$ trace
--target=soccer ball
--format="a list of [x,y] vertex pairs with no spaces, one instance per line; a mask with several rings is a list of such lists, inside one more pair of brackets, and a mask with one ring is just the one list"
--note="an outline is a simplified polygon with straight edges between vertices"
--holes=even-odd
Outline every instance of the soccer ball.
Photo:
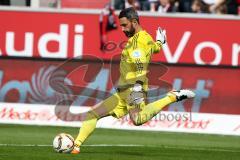
[[69,134],[65,133],[61,133],[59,134],[54,138],[53,143],[53,147],[56,152],[61,153],[69,153],[73,150],[74,146],[74,138]]

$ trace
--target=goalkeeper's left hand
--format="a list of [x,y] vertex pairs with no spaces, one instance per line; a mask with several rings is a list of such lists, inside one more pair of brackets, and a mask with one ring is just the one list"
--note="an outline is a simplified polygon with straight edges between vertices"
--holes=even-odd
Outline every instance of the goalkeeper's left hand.
[[138,83],[137,83],[133,86],[132,91],[129,96],[128,98],[129,104],[130,106],[135,105],[141,104],[144,100],[144,93],[142,85]]
[[166,30],[162,30],[161,27],[158,27],[157,31],[156,29],[156,41],[162,43],[160,44],[165,44],[166,42]]

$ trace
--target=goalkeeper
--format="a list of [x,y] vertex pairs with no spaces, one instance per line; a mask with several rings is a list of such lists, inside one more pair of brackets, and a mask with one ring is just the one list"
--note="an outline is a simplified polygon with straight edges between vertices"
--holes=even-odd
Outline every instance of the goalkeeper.
[[[118,118],[122,117],[129,113],[131,119],[134,125],[141,125],[153,118],[157,114],[166,106],[172,103],[183,100],[183,99],[192,98],[196,95],[192,91],[188,90],[171,91],[163,98],[149,104],[146,104],[145,101],[146,93],[148,89],[148,80],[146,76],[147,72],[148,64],[150,63],[152,54],[160,52],[161,47],[166,41],[166,35],[165,30],[163,30],[159,27],[156,34],[156,42],[154,42],[151,36],[145,31],[141,27],[139,23],[139,18],[137,12],[132,8],[128,8],[121,11],[119,15],[120,26],[125,35],[129,38],[127,43],[121,54],[120,69],[120,77],[117,88],[117,93],[116,93],[102,102],[93,107],[96,108],[104,108],[107,113],[106,115],[102,116],[89,112],[89,117],[92,117],[83,122],[82,126],[76,139],[75,140],[75,146],[71,154],[76,154],[80,153],[80,147],[95,129],[98,120],[106,116],[112,116]],[[113,108],[113,110],[107,110]]]

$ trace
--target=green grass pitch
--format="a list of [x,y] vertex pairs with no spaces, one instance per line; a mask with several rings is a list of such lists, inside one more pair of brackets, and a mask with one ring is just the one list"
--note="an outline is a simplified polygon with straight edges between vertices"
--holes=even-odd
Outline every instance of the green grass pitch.
[[[77,155],[55,153],[50,145],[55,135],[62,132],[69,133],[75,137],[78,132],[78,128],[64,127],[35,126],[13,125],[6,125],[0,124],[0,160],[81,160],[240,160],[240,137],[236,136],[225,136],[213,135],[195,134],[177,133],[161,132],[139,131],[118,130],[106,129],[97,129],[81,148],[81,154]],[[101,146],[101,144],[105,144],[110,146]],[[126,146],[118,146],[120,144]],[[46,146],[38,146],[40,145],[48,145]],[[29,144],[31,146],[25,146]]]

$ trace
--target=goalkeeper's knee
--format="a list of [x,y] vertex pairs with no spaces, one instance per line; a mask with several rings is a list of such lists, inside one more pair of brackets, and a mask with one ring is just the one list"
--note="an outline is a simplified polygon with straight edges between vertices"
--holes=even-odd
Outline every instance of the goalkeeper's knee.
[[135,126],[139,126],[147,122],[148,120],[147,115],[135,114],[131,115],[130,116],[130,117],[132,121],[132,122]]
[[142,125],[141,120],[140,122],[139,118],[136,119],[138,120],[132,119],[133,124],[136,126],[138,126]]

